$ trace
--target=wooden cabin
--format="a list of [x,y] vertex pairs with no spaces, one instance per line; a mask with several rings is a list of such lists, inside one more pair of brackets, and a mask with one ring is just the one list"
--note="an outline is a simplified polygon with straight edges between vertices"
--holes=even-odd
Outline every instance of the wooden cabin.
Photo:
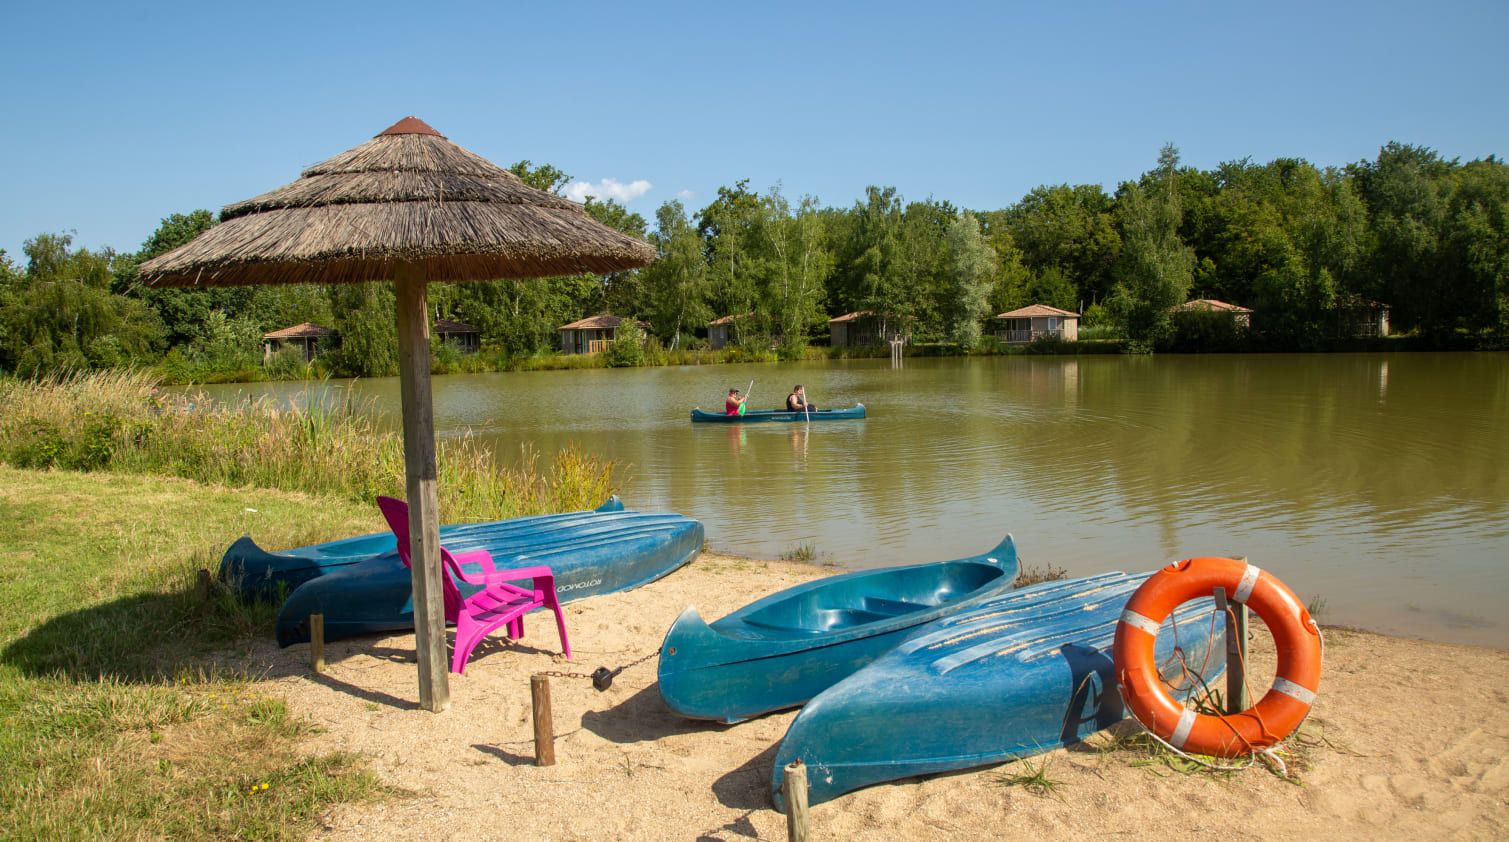
[[1389,323],[1390,309],[1388,305],[1379,302],[1362,299],[1352,299],[1337,304],[1338,335],[1359,338],[1370,338],[1385,337],[1389,336]]
[[333,329],[309,322],[305,322],[298,325],[264,334],[264,361],[290,345],[300,348],[305,363],[312,361],[320,352],[324,346],[331,344],[336,333]]
[[1008,344],[1022,344],[1040,340],[1077,341],[1080,314],[1042,304],[1034,304],[999,314],[994,317],[1001,325],[996,332],[997,338]]
[[477,327],[463,323],[446,319],[437,318],[434,323],[433,333],[440,341],[451,344],[463,353],[472,354],[477,353],[480,349],[480,331]]
[[[617,340],[619,328],[624,321],[621,317],[604,314],[585,318],[559,327],[562,353],[569,354],[596,353],[605,351]],[[637,323],[642,330],[648,331],[650,325],[642,321]]]
[[890,341],[896,334],[909,341],[911,332],[909,328],[903,326],[903,320],[892,317],[886,319],[870,310],[853,312],[829,319],[830,343],[833,347],[880,345]]
[[1240,329],[1250,328],[1251,316],[1254,310],[1214,299],[1195,299],[1173,308],[1174,314],[1187,312],[1208,313],[1225,313],[1229,314],[1235,326]]
[[737,321],[751,317],[752,313],[728,315],[707,323],[709,346],[713,349],[720,349],[737,341]]

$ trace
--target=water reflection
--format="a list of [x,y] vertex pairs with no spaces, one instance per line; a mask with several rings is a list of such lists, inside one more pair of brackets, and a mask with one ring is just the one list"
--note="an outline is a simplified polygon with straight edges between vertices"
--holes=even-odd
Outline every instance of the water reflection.
[[[1170,559],[1203,554],[1246,555],[1287,579],[1305,597],[1324,597],[1323,619],[1451,640],[1509,646],[1509,633],[1496,606],[1509,596],[1509,474],[1509,362],[1504,355],[1393,355],[914,359],[895,369],[887,360],[442,377],[435,380],[436,423],[444,436],[469,429],[507,455],[528,441],[545,453],[570,442],[633,466],[624,498],[637,508],[670,508],[704,519],[714,547],[768,558],[807,542],[841,563],[859,566],[956,557],[984,551],[1012,530],[1029,560],[1052,561],[1076,573],[1150,568]],[[791,383],[802,382],[819,406],[868,405],[866,421],[736,426],[690,424],[691,406],[718,407],[730,384],[743,388],[755,378],[754,408],[777,407]],[[369,398],[390,419],[397,418],[396,380],[322,386],[319,399]],[[255,387],[282,400],[309,400],[302,387]]]

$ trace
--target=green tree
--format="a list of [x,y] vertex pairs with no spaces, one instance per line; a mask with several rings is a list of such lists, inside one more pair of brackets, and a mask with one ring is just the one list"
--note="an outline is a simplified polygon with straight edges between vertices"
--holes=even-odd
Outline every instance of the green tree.
[[697,215],[697,228],[703,239],[709,267],[708,276],[710,288],[709,301],[716,316],[755,312],[759,296],[759,279],[763,273],[755,247],[755,227],[761,214],[761,200],[757,192],[748,189],[748,179],[741,179],[731,187],[719,187],[717,197]]
[[1195,262],[1194,252],[1178,238],[1181,215],[1176,179],[1179,151],[1171,143],[1161,149],[1156,175],[1151,185],[1126,184],[1118,198],[1117,215],[1123,232],[1124,244],[1117,267],[1117,281],[1108,305],[1126,336],[1143,349],[1151,350],[1153,344],[1168,337],[1172,331],[1170,309],[1183,302],[1192,279]]
[[29,265],[20,274],[5,260],[5,283],[0,286],[0,367],[29,377],[63,369],[119,366],[147,359],[161,351],[162,327],[155,315],[138,301],[112,294],[111,289],[120,260],[109,248],[98,251],[72,248],[72,235],[43,234],[23,244]]
[[979,343],[981,332],[981,320],[989,314],[989,299],[998,269],[995,260],[995,253],[987,242],[974,215],[966,212],[958,216],[947,231],[947,248],[949,256],[949,270],[946,275],[944,325],[950,340],[961,347],[971,348]]
[[1122,246],[1122,239],[1116,229],[1113,201],[1099,185],[1063,185],[1036,187],[1006,212],[1015,245],[1022,250],[1024,265],[1040,275],[1051,267],[1057,267],[1077,289],[1078,296],[1094,302],[1102,300],[1110,293],[1114,280],[1114,271]]
[[833,258],[826,241],[827,231],[815,197],[802,197],[794,210],[777,185],[762,201],[762,211],[757,228],[759,242],[766,255],[763,264],[767,271],[762,283],[762,310],[768,314],[772,330],[782,338],[782,353],[789,357],[799,356],[806,346],[811,330],[826,320],[822,308],[826,284],[833,268]]
[[335,329],[339,336],[339,347],[326,357],[336,375],[352,377],[394,376],[398,370],[398,352],[396,330],[396,298],[392,283],[358,283],[354,284],[336,284],[329,287]]
[[647,313],[654,329],[675,348],[679,346],[682,334],[691,331],[708,320],[710,311],[707,305],[707,268],[702,251],[702,238],[688,222],[683,204],[674,200],[663,203],[656,213],[658,231],[651,239],[659,254],[658,261],[640,272],[648,300]]

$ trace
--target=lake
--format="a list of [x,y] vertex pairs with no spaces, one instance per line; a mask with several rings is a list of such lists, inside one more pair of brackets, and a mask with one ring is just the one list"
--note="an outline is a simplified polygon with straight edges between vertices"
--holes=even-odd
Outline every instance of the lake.
[[[510,459],[528,442],[547,455],[568,442],[628,466],[623,496],[630,508],[677,511],[704,520],[713,549],[769,559],[810,544],[822,559],[849,568],[956,558],[984,551],[1012,532],[1027,563],[1060,565],[1074,576],[1109,570],[1148,570],[1174,559],[1200,555],[1244,556],[1288,582],[1303,599],[1322,601],[1321,621],[1439,640],[1509,647],[1509,471],[1509,354],[1335,354],[1118,357],[1013,357],[909,359],[897,370],[886,360],[445,376],[433,381],[437,427],[443,437],[471,432]],[[754,379],[750,408],[775,408],[798,381],[819,406],[867,405],[869,419],[810,424],[692,425],[690,408],[720,409],[728,387],[744,388]],[[301,402],[329,391],[366,398],[397,427],[397,380],[207,387],[218,401],[264,394]]]

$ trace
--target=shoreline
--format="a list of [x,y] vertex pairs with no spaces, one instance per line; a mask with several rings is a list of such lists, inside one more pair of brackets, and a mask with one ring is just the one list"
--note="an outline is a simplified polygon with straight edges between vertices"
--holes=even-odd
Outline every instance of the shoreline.
[[[307,646],[279,650],[269,641],[255,640],[246,654],[250,668],[270,677],[259,682],[322,730],[305,745],[306,751],[349,750],[365,755],[382,781],[413,793],[396,801],[338,806],[322,817],[317,838],[461,838],[480,814],[529,821],[551,839],[782,839],[785,819],[771,808],[768,787],[774,752],[795,712],[778,713],[730,726],[682,719],[667,711],[655,688],[654,660],[625,671],[601,694],[586,679],[552,678],[557,765],[533,766],[529,676],[540,671],[590,673],[597,665],[619,666],[653,652],[675,616],[692,603],[710,621],[766,594],[834,571],[808,562],[766,561],[706,552],[690,565],[648,586],[565,606],[576,661],[561,660],[552,624],[535,619],[520,642],[484,642],[463,676],[452,676],[452,709],[439,715],[417,711],[412,634],[339,641],[326,645],[327,673],[314,677],[307,667]],[[876,785],[811,808],[814,839],[982,839],[1161,833],[1185,836],[1220,829],[1270,838],[1309,838],[1321,821],[1336,838],[1449,836],[1492,839],[1509,817],[1509,697],[1480,678],[1509,671],[1509,652],[1329,627],[1327,669],[1303,745],[1296,751],[1297,784],[1258,768],[1236,775],[1181,774],[1131,749],[1087,741],[1028,761],[1058,784],[1044,797],[1003,782],[1022,762]],[[1258,634],[1253,654],[1255,688],[1272,675],[1266,635]]]

